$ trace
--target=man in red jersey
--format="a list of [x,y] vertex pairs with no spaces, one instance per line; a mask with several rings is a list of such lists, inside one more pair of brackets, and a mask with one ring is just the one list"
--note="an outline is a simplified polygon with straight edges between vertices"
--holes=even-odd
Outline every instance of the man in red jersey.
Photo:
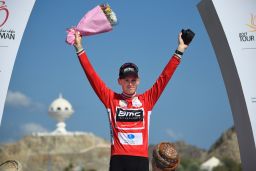
[[132,63],[126,63],[121,66],[119,72],[118,84],[122,87],[122,93],[117,93],[108,88],[98,75],[91,64],[82,46],[82,39],[78,31],[76,32],[74,45],[80,62],[91,85],[97,95],[107,109],[110,126],[111,142],[111,150],[110,171],[149,171],[148,150],[148,141],[149,123],[151,112],[153,108],[174,72],[179,64],[184,51],[188,47],[181,38],[181,32],[179,35],[178,40],[179,44],[177,49],[156,81],[152,87],[142,94],[137,94],[136,91],[140,81],[138,73],[138,67]]

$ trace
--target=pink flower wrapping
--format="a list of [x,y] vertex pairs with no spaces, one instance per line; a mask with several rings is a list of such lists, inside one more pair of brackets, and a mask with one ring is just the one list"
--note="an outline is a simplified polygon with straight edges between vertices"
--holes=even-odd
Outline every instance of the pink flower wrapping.
[[112,27],[109,21],[102,10],[100,6],[97,6],[85,14],[76,27],[73,27],[67,30],[67,34],[66,41],[68,44],[73,45],[75,40],[75,31],[79,31],[82,36],[88,36],[97,34],[110,31],[112,30]]

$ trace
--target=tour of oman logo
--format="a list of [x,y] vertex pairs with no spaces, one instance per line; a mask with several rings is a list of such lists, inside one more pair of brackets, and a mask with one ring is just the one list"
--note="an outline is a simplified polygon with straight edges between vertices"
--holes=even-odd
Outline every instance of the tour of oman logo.
[[239,34],[239,38],[241,42],[255,42],[256,40],[255,38],[256,34],[255,36],[256,28],[256,15],[252,14],[251,13],[251,18],[249,24],[246,24],[246,27],[247,25],[249,31],[241,32]]
[[251,14],[251,19],[250,24],[248,24],[246,25],[250,27],[251,30],[252,28],[251,32],[256,32],[256,15]]
[[1,0],[3,1],[0,1],[0,28],[5,24],[9,16],[9,12],[7,8],[7,5],[5,4],[5,0]]

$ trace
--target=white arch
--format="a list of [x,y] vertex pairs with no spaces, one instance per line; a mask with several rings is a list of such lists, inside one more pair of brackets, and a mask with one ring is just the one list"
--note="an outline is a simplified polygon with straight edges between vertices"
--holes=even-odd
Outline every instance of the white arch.
[[248,171],[252,171],[256,169],[256,147],[255,143],[256,133],[256,67],[254,66],[256,63],[256,32],[252,32],[252,28],[249,26],[253,26],[255,22],[256,8],[256,0],[203,0],[198,4],[198,8],[209,35],[218,60],[228,95],[233,115],[234,122],[237,134],[243,170]]

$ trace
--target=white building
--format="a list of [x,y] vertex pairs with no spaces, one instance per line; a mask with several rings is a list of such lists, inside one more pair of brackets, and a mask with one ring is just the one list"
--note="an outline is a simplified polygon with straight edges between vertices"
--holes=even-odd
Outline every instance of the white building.
[[[64,98],[63,97],[61,93],[58,98],[53,101],[49,107],[48,111],[49,115],[50,116],[57,121],[56,128],[53,132],[37,132],[32,134],[35,136],[54,136],[61,135],[59,136],[66,135],[86,135],[89,133],[83,132],[70,132],[66,130],[66,127],[65,120],[69,118],[74,112],[72,106],[69,101]],[[89,134],[91,134],[90,132]]]
[[200,169],[203,170],[208,171],[212,171],[214,167],[216,167],[222,165],[221,161],[217,158],[213,156],[212,157],[208,159],[208,160],[201,164]]
[[65,99],[63,98],[62,94],[60,94],[58,99],[54,100],[49,107],[48,114],[57,121],[57,129],[52,133],[55,134],[66,134],[68,133],[66,129],[66,127],[65,120],[69,118],[73,113],[74,112],[72,107],[70,103]]

